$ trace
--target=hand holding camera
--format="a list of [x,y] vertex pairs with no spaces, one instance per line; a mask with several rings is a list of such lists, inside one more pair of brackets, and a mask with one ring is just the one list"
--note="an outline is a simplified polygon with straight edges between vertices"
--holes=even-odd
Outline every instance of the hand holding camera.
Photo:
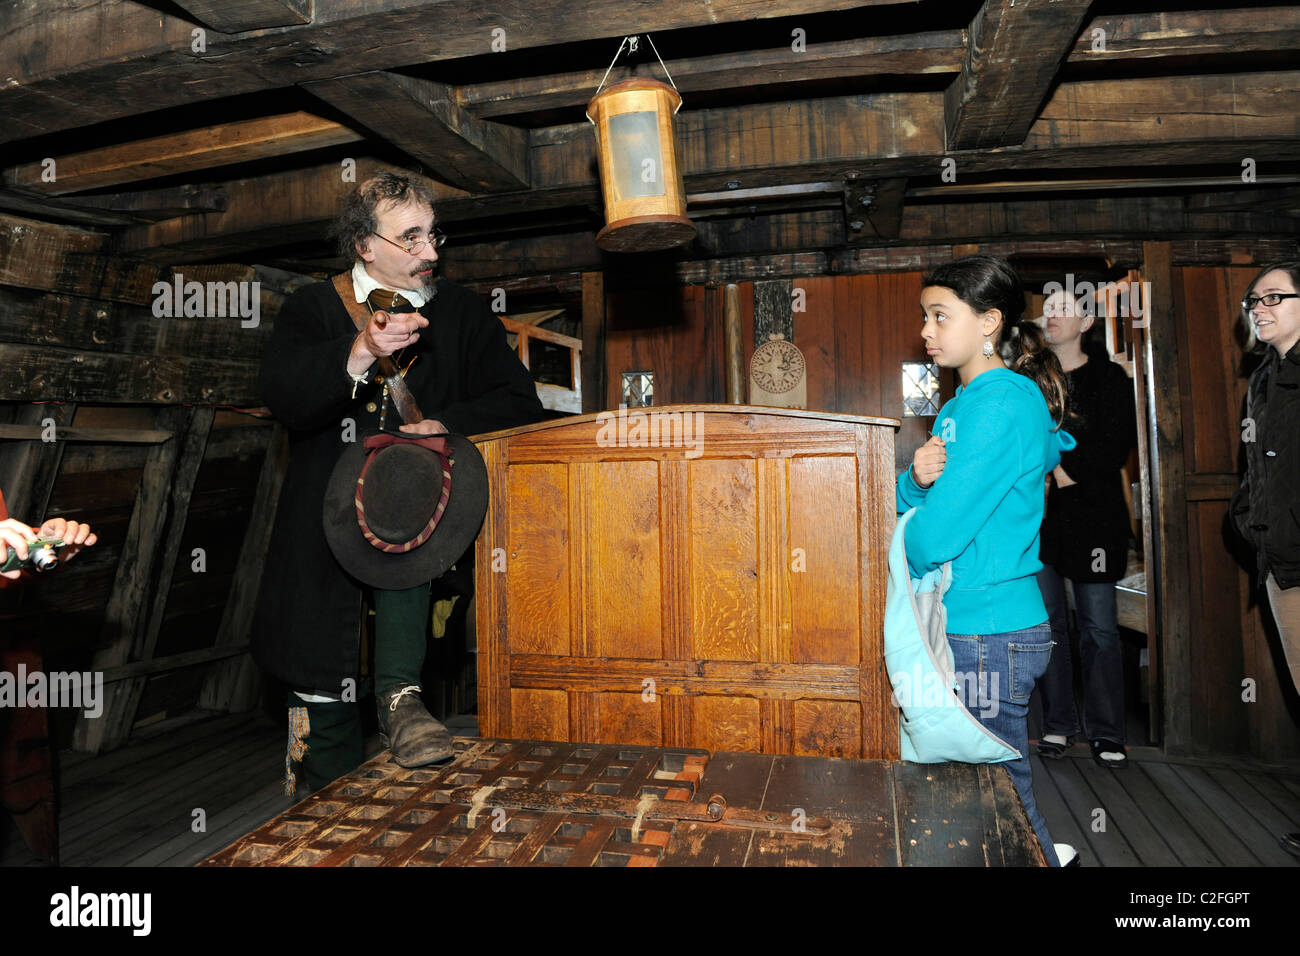
[[96,543],[97,537],[86,524],[61,518],[53,518],[41,525],[39,531],[15,519],[0,520],[0,547],[4,548],[4,561],[0,565],[0,576],[11,579],[19,578],[23,570],[44,571],[52,569],[82,549]]

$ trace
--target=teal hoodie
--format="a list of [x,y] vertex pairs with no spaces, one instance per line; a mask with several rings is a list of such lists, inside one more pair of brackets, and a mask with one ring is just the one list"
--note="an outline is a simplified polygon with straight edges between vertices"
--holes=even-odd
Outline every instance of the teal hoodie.
[[898,514],[917,508],[905,530],[905,548],[910,576],[918,579],[951,560],[953,585],[944,598],[950,634],[991,634],[1017,630],[1046,622],[1047,614],[1035,576],[1042,565],[1039,559],[1039,532],[1044,513],[1044,479],[1060,462],[1062,453],[1075,448],[1075,439],[1063,429],[1056,429],[1042,393],[1033,379],[1002,367],[979,374],[969,386],[960,386],[936,417],[932,433],[946,439],[945,470],[929,489],[919,488],[909,467],[898,479],[896,501]]

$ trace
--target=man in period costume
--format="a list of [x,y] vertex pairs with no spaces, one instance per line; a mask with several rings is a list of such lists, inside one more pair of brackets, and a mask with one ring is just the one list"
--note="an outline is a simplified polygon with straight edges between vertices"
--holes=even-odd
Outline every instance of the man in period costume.
[[[329,480],[344,451],[380,428],[417,437],[447,433],[470,435],[537,421],[543,414],[531,377],[508,345],[502,324],[472,292],[435,275],[442,234],[436,229],[431,193],[414,179],[386,171],[358,185],[347,197],[337,230],[341,249],[355,261],[350,275],[304,287],[289,297],[277,319],[262,362],[261,387],[266,404],[290,432],[290,456],[260,595],[251,651],[261,667],[290,686],[290,739],[287,787],[295,784],[291,761],[303,758],[308,788],[316,789],[359,764],[363,756],[359,698],[363,585],[338,562],[328,541],[322,512]],[[449,733],[423,706],[419,684],[430,612],[430,583],[426,580],[413,587],[375,588],[374,687],[382,730],[398,763],[408,767],[436,763],[451,755]],[[387,383],[380,367],[390,359],[425,417],[417,422],[401,422],[397,404],[402,383]],[[456,473],[452,468],[451,498],[457,498]],[[450,554],[439,569],[459,557]]]

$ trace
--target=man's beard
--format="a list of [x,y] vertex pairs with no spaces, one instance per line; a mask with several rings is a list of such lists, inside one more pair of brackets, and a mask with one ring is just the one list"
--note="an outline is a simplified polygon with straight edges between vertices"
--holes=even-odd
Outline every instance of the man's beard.
[[414,274],[411,278],[416,283],[415,287],[423,294],[426,299],[432,299],[436,294],[436,284],[438,277],[438,269],[436,264],[428,276],[422,276],[418,274]]

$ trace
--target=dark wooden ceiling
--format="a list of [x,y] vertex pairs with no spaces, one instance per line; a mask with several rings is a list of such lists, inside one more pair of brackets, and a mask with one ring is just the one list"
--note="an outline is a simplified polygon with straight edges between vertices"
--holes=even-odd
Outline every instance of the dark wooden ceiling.
[[[677,260],[809,251],[841,256],[941,244],[1027,240],[1063,246],[1077,239],[1295,238],[1300,198],[1300,6],[1088,0],[874,0],[649,0],[642,2],[503,0],[486,8],[466,0],[178,0],[174,2],[51,0],[0,5],[0,211],[111,232],[113,252],[159,263],[240,260],[316,272],[338,264],[325,236],[351,159],[359,177],[378,164],[418,169],[434,180],[441,220],[454,241],[446,257],[448,273],[471,280],[599,267],[608,263],[592,241],[602,222],[593,130],[582,113],[624,34],[651,34],[685,100],[677,125],[690,211],[700,234]],[[663,73],[644,42],[610,77]]]

